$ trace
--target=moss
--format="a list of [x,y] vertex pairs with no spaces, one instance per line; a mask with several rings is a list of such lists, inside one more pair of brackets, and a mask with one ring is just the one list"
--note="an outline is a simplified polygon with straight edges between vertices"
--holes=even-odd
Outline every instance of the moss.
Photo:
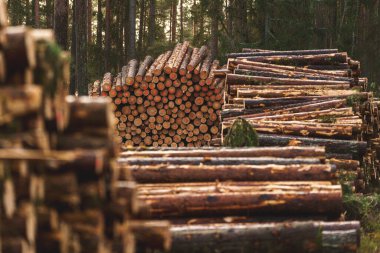
[[321,123],[336,123],[336,118],[332,116],[323,116],[319,119],[321,119]]
[[239,118],[234,121],[234,122],[231,127],[226,137],[225,137],[223,145],[227,147],[254,147],[259,145],[258,138],[258,136],[254,128],[244,119]]

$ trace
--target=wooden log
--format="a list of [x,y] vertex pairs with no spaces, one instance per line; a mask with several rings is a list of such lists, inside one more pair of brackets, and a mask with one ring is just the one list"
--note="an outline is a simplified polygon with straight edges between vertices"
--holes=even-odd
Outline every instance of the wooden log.
[[135,77],[137,73],[138,69],[138,61],[134,59],[130,61],[129,60],[128,66],[128,70],[126,78],[126,84],[131,86],[132,85],[133,85],[135,81]]
[[23,71],[28,68],[33,69],[36,65],[36,55],[35,42],[32,36],[30,29],[23,26],[16,26],[14,27],[8,27],[4,29],[8,43],[4,51],[7,65],[7,76],[11,76],[12,73],[18,73]]
[[329,165],[304,165],[300,164],[296,165],[233,165],[229,166],[225,165],[212,166],[204,165],[162,165],[142,166],[130,166],[133,178],[139,183],[166,183],[189,182],[198,182],[231,181],[310,181],[314,180],[318,181],[333,180],[336,178],[333,168]]
[[148,82],[152,82],[154,74],[154,71],[156,67],[162,59],[164,56],[164,54],[160,54],[162,55],[159,55],[159,57],[155,59],[155,60],[148,70],[145,75],[145,81]]
[[154,76],[160,76],[162,73],[164,69],[164,67],[167,61],[168,61],[172,54],[172,51],[167,51],[164,55],[160,60],[155,68],[153,72],[154,74]]
[[275,148],[261,147],[259,148],[229,149],[227,148],[214,149],[210,150],[204,149],[197,149],[195,150],[191,149],[169,150],[141,151],[129,151],[121,153],[120,158],[135,157],[254,157],[271,156],[281,158],[311,157],[323,157],[325,153],[324,148],[320,147],[277,147]]
[[270,163],[283,165],[300,163],[309,164],[320,164],[322,160],[315,158],[284,158],[262,157],[245,158],[235,157],[226,158],[216,157],[212,158],[206,157],[203,158],[199,157],[161,157],[145,158],[143,157],[137,158],[119,158],[118,162],[121,166],[138,165],[152,165],[165,163],[175,165],[197,165],[201,164],[208,165],[232,165],[236,164],[247,165],[261,165]]
[[132,233],[134,234],[137,241],[137,247],[147,249],[155,249],[159,250],[168,251],[171,247],[170,223],[166,221],[132,221],[129,225]]
[[4,28],[8,25],[8,21],[7,8],[4,2],[5,1],[1,1],[0,6],[0,30]]
[[345,81],[327,80],[310,80],[304,79],[282,78],[277,78],[261,76],[237,75],[239,74],[227,74],[226,83],[229,85],[234,84],[257,85],[262,85],[266,84],[275,85],[327,85],[325,84],[332,85],[342,85],[346,84],[350,85],[350,82]]
[[187,70],[191,72],[199,65],[206,56],[208,51],[208,50],[207,46],[202,46],[199,50],[199,51],[194,49],[192,54],[191,59],[187,67]]
[[334,53],[330,54],[306,55],[294,55],[272,56],[268,56],[246,57],[238,57],[238,59],[245,59],[249,61],[254,61],[274,64],[291,65],[297,66],[314,65],[334,65],[342,63],[347,63],[348,59],[347,58],[347,53]]
[[166,188],[161,184],[156,190],[150,187],[140,186],[138,190],[140,199],[148,204],[150,208],[152,217],[175,217],[219,215],[232,215],[249,213],[250,215],[259,214],[293,214],[324,215],[335,216],[339,215],[342,209],[342,195],[341,186],[330,185],[315,183],[301,182],[294,185],[279,182],[278,184],[272,183],[253,183],[243,182],[241,186],[239,183],[214,183],[180,184],[176,185],[168,184]]
[[[193,48],[189,47],[183,60],[181,64],[179,69],[179,73],[181,76],[185,76],[187,71],[187,66],[189,63],[191,59],[192,54],[193,54]],[[196,49],[194,49],[194,50],[198,50]]]
[[227,54],[228,59],[229,58],[245,57],[262,56],[267,56],[296,55],[312,55],[329,54],[338,53],[338,49],[325,49],[305,50],[299,50],[279,51],[269,51],[261,52],[263,51],[257,52],[251,52],[253,51],[245,52],[243,48],[243,53],[231,53]]
[[333,250],[327,245],[336,245],[335,250],[344,250],[341,252],[355,252],[359,244],[360,231],[355,229],[345,229],[346,222],[340,222],[332,225],[340,230],[336,230],[343,233],[352,232],[356,237],[352,236],[350,242],[345,241],[346,235],[335,233],[335,237],[328,229],[330,222],[296,221],[286,221],[284,222],[252,223],[238,223],[226,224],[210,223],[198,225],[176,225],[172,226],[171,231],[173,238],[173,251],[190,252],[208,252],[208,250],[228,250],[243,252],[247,251],[252,252],[321,252],[327,250]]
[[363,141],[347,140],[325,139],[319,138],[312,138],[281,135],[263,134],[259,134],[259,140],[260,146],[286,146],[290,145],[295,146],[301,145],[306,146],[325,146],[326,149],[326,153],[340,153],[345,154],[347,153],[352,154],[355,159],[360,159],[365,153],[367,148],[367,144]]
[[164,68],[164,72],[167,74],[170,74],[172,71],[172,67],[173,69],[176,60],[182,49],[182,44],[180,43],[178,43],[175,47],[172,54],[165,64]]
[[266,67],[274,69],[279,69],[289,71],[293,71],[309,73],[326,75],[333,76],[337,76],[346,77],[351,76],[351,71],[348,70],[344,71],[338,71],[318,70],[305,68],[301,67],[291,66],[272,64],[259,62],[243,60],[235,59],[229,59],[227,65],[230,70],[233,70],[237,65],[242,64],[246,65],[255,66]]
[[154,60],[153,57],[149,56],[146,56],[143,62],[141,63],[135,78],[137,82],[142,82],[145,77],[145,75],[150,68],[150,67],[153,63]]
[[352,96],[359,92],[358,91],[352,90],[331,90],[327,89],[319,90],[278,90],[264,89],[266,90],[248,89],[237,89],[237,98],[273,98],[286,97],[309,96]]
[[192,51],[187,49],[189,49],[190,42],[186,41],[182,44],[182,46],[178,54],[172,67],[171,72],[177,73],[181,68],[182,62],[183,62],[185,58],[188,53],[188,51]]
[[211,54],[208,54],[206,58],[204,60],[201,67],[200,71],[199,75],[200,73],[200,78],[203,80],[207,79],[207,78],[209,75],[210,70],[212,63]]
[[112,84],[112,74],[110,73],[106,73],[103,78],[103,80],[101,86],[101,91],[103,92],[107,92],[111,90]]

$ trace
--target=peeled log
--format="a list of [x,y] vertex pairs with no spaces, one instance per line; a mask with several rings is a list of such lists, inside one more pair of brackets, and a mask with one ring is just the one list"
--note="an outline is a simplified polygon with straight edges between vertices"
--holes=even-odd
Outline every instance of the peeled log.
[[167,184],[166,188],[162,185],[151,185],[158,187],[155,191],[151,186],[146,188],[141,184],[138,190],[139,194],[139,199],[145,202],[150,208],[150,215],[155,218],[166,217],[189,217],[223,215],[243,215],[248,213],[251,215],[266,214],[297,215],[326,215],[334,217],[338,216],[342,210],[342,195],[341,186],[318,183],[301,182],[296,184],[279,182],[278,184],[271,182],[256,183],[245,182],[242,185],[235,183],[204,183],[202,186],[198,184]]
[[201,165],[172,165],[160,164],[162,165],[142,166],[129,166],[133,177],[138,183],[157,183],[196,182],[233,181],[310,181],[314,180],[319,181],[327,181],[335,179],[334,171],[330,165],[305,165],[301,164],[293,165],[222,165],[215,166]]

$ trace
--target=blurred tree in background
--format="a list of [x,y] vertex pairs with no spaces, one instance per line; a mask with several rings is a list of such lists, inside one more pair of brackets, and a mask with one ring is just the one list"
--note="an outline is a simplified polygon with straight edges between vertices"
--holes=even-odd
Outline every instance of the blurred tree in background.
[[155,56],[170,48],[179,41],[190,40],[194,46],[209,44],[214,56],[225,62],[226,52],[238,52],[244,47],[252,47],[281,50],[325,48],[337,48],[348,52],[350,56],[361,61],[364,74],[369,77],[370,81],[380,83],[380,38],[380,0],[7,0],[12,25],[27,25],[43,28],[54,28],[57,34],[57,40],[65,48],[72,51],[72,92],[78,89],[81,94],[85,93],[88,82],[101,78],[102,74],[107,71],[117,72],[132,57],[142,58],[148,54]]

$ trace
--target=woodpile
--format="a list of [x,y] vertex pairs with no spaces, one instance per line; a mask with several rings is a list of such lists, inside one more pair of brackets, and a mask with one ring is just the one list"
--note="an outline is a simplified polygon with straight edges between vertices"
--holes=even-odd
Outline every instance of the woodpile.
[[[166,250],[170,247],[169,224],[164,221],[153,221],[145,220],[145,208],[135,197],[137,189],[129,174],[118,174],[114,166],[114,161],[119,148],[114,139],[114,119],[110,99],[66,96],[69,79],[69,61],[66,53],[60,51],[54,40],[54,33],[49,30],[36,30],[26,27],[7,27],[4,3],[0,1],[0,121],[1,134],[0,143],[0,252],[8,253],[12,252],[23,253],[35,252],[39,253],[114,252],[134,252],[138,250],[153,249]],[[115,182],[116,178],[125,180]]]
[[147,204],[147,213],[154,219],[167,219],[171,222],[170,231],[172,235],[172,252],[208,252],[213,251],[228,252],[358,252],[360,233],[360,224],[356,221],[342,221],[342,188],[337,182],[336,165],[326,158],[325,147],[289,146],[233,149],[212,147],[208,148],[168,148],[140,150],[132,150],[121,153],[116,165],[120,171],[128,170],[137,183],[137,198]]
[[200,48],[193,48],[186,42],[176,45],[172,51],[167,51],[154,60],[150,55],[146,57],[139,64],[137,60],[132,60],[116,75],[109,73],[105,74],[102,81],[98,80],[89,85],[89,95],[111,97],[113,101],[113,107],[116,118],[117,127],[115,134],[119,143],[123,143],[125,147],[133,146],[174,147],[199,147],[208,144],[212,138],[216,138],[219,132],[219,117],[222,105],[222,92],[224,84],[223,78],[217,78],[213,72],[220,67],[218,60],[212,61],[209,50],[206,46]]
[[[243,53],[233,53],[228,55],[228,63],[226,68],[218,72],[219,76],[225,76],[226,85],[224,107],[221,114],[222,128],[222,139],[214,139],[213,143],[222,143],[235,119],[244,117],[254,128],[258,134],[260,146],[296,146],[301,145],[322,146],[326,147],[326,156],[339,167],[345,169],[344,173],[353,173],[358,175],[355,185],[357,191],[363,191],[370,183],[379,182],[379,157],[376,152],[378,134],[377,125],[378,114],[377,103],[372,93],[368,91],[368,79],[360,77],[360,63],[350,58],[347,54],[334,49],[286,51],[258,51],[245,49]],[[347,168],[354,170],[347,172]]]

